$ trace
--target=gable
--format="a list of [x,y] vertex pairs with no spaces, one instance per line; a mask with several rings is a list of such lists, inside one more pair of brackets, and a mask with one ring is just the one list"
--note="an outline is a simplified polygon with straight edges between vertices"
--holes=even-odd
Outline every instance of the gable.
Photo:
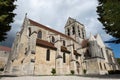
[[100,35],[98,34],[97,33],[96,39],[99,46],[104,47],[105,47],[105,45]]
[[66,24],[65,23],[65,27],[75,22],[76,22],[76,20],[70,17],[69,17]]

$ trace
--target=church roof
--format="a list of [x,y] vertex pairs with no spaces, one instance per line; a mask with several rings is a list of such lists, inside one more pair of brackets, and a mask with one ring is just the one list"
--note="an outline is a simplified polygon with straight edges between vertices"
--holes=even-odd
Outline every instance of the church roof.
[[70,53],[70,50],[69,52],[65,46],[61,46],[61,51],[63,52]]
[[62,33],[52,29],[45,26],[41,24],[30,19],[29,18],[30,24],[30,25],[37,26],[46,30],[48,30],[52,32],[60,35],[67,38],[72,40],[76,42],[74,39]]
[[11,48],[4,46],[0,46],[0,51],[5,51],[10,52],[11,50]]
[[44,40],[38,39],[37,38],[36,43],[39,47],[40,46],[49,48],[54,50],[58,49],[54,46],[54,44]]

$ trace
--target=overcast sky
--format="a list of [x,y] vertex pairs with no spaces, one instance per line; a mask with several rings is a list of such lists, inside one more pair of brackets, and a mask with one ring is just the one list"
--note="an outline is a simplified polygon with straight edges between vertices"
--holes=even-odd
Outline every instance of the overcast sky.
[[[7,45],[11,46],[12,43],[8,41],[13,41],[15,36],[15,33],[18,31],[20,31],[20,28],[22,24],[23,20],[25,16],[25,13],[27,13],[28,18],[29,18],[40,23],[52,28],[61,32],[64,33],[64,27],[66,22],[69,16],[75,19],[81,23],[85,25],[87,36],[88,38],[90,34],[90,32],[95,35],[95,34],[99,33],[104,41],[109,40],[112,38],[112,37],[106,34],[102,28],[103,28],[101,23],[97,20],[98,17],[96,11],[96,7],[98,4],[97,0],[16,0],[18,1],[14,3],[18,5],[16,10],[13,11],[17,14],[15,18],[14,17],[15,22],[12,25],[12,29],[9,33],[9,37],[6,42],[3,42],[3,44],[7,44]],[[110,47],[112,46],[110,45],[106,44]]]

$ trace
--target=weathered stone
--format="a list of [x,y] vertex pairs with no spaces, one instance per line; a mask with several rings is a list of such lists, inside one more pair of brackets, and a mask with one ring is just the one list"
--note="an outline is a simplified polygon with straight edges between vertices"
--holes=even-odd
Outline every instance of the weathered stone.
[[[119,69],[119,68],[114,59],[114,56],[112,50],[106,48],[100,36],[100,35],[93,36],[88,39],[86,39],[86,33],[84,25],[75,20],[76,19],[69,18],[65,26],[65,34],[59,32],[45,26],[25,17],[23,25],[21,31],[17,33],[17,35],[13,44],[12,50],[8,60],[7,68],[6,68],[8,72],[12,74],[25,75],[52,75],[51,71],[54,69],[56,70],[56,74],[59,75],[71,74],[70,71],[73,70],[74,70],[75,74],[79,74],[80,75],[84,74],[84,70],[88,71],[87,72],[87,74],[106,74],[108,70],[113,70]],[[114,63],[114,65],[112,66],[108,64],[110,63]],[[87,42],[83,43],[85,39],[85,41]],[[107,54],[106,51],[106,50],[108,50]],[[90,55],[85,55],[88,54]]]

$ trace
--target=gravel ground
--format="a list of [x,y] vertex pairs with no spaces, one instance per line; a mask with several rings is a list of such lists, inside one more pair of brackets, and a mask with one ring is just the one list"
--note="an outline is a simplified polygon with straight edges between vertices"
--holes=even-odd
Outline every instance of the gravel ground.
[[2,77],[0,80],[120,80],[120,79],[116,79],[104,78],[97,78],[93,77],[95,78],[89,77],[75,76],[23,76],[19,77]]

